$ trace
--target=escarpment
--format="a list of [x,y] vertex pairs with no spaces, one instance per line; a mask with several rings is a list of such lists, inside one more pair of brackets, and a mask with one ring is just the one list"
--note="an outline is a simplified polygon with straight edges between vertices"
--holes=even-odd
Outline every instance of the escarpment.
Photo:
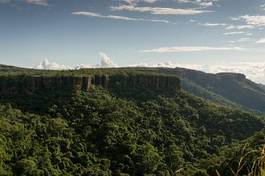
[[178,78],[174,76],[154,75],[150,74],[150,75],[137,74],[133,75],[119,74],[108,75],[104,74],[97,74],[93,75],[71,76],[31,76],[27,75],[6,76],[0,76],[0,98],[10,98],[20,96],[30,96],[34,95],[41,94],[49,95],[57,93],[58,96],[62,96],[69,95],[77,93],[81,91],[86,92],[92,92],[95,87],[98,86],[119,95],[127,95],[135,93],[135,91],[140,92],[151,92],[161,94],[169,95],[174,93],[180,89],[180,82]]

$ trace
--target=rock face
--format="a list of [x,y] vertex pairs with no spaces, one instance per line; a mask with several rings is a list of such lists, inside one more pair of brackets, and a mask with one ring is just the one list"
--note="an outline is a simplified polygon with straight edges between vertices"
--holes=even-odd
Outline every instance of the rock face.
[[52,92],[56,91],[70,93],[75,93],[79,91],[84,91],[88,92],[92,91],[94,86],[100,86],[111,91],[120,91],[129,92],[136,89],[156,91],[163,92],[175,92],[180,89],[180,82],[178,78],[173,76],[151,75],[120,75],[119,74],[110,76],[106,75],[99,75],[77,76],[55,76],[51,77],[27,76],[4,76],[0,77],[0,97],[13,96],[20,94],[27,95],[34,94],[40,92]]
[[0,94],[3,95],[14,95],[23,93],[24,94],[28,95],[33,94],[39,91],[60,91],[58,90],[74,92],[75,90],[80,89],[81,83],[82,83],[82,79],[77,77],[39,77],[19,76],[11,76],[7,77],[0,77]]

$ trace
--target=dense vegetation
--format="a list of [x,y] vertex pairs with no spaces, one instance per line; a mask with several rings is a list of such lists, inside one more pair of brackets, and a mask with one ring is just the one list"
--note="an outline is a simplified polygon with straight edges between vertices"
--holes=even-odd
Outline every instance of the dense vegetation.
[[[5,89],[1,89],[0,98],[0,175],[30,175],[35,176],[58,175],[62,176],[69,175],[97,176],[108,175],[124,176],[128,175],[137,176],[146,175],[169,176],[173,175],[194,176],[242,176],[250,174],[249,176],[261,176],[262,163],[265,164],[265,148],[262,154],[260,150],[265,143],[264,118],[251,113],[232,108],[211,103],[178,89],[171,91],[178,83],[163,90],[169,93],[165,95],[160,89],[156,90],[146,82],[155,75],[160,75],[157,69],[143,70],[145,69],[108,69],[53,72],[18,69],[6,67],[2,73],[0,68],[0,75],[10,82],[1,83],[2,86],[11,87],[9,94],[4,95]],[[89,91],[69,91],[67,86],[63,86],[53,90],[50,86],[36,86],[30,89],[29,84],[23,84],[24,79],[28,80],[30,75],[43,79],[43,76],[83,76],[89,74],[116,74],[114,84],[107,89],[99,85],[95,86]],[[163,85],[168,85],[166,73],[164,69],[162,79]],[[141,81],[139,86],[135,86],[135,80]],[[194,84],[186,81],[186,86]],[[143,76],[140,80],[134,77]],[[13,81],[19,76],[19,80]]]
[[[214,168],[218,168],[220,173],[228,176],[233,174],[221,163],[233,158],[236,151],[242,144],[238,142],[248,138],[259,132],[259,141],[255,140],[255,144],[250,149],[257,148],[264,144],[263,121],[254,115],[240,111],[223,108],[203,102],[201,99],[190,96],[185,93],[179,93],[170,98],[160,97],[136,103],[132,101],[114,97],[107,91],[98,88],[91,94],[83,93],[73,96],[67,101],[59,102],[55,105],[49,106],[47,114],[41,116],[36,114],[24,112],[6,105],[0,105],[0,172],[4,175],[111,175],[173,175],[177,171],[182,175],[216,175]],[[222,146],[232,145],[236,146],[234,151],[225,150]]]

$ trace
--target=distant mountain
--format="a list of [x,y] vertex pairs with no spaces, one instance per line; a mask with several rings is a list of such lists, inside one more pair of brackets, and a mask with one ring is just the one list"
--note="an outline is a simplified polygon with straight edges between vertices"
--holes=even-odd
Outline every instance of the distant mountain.
[[177,75],[181,78],[182,86],[183,89],[193,94],[222,104],[226,104],[234,106],[238,106],[243,107],[249,110],[260,112],[265,112],[265,86],[254,82],[246,78],[246,76],[242,74],[236,73],[224,73],[212,74],[194,70],[181,68],[169,69],[162,68],[161,71],[165,73]]

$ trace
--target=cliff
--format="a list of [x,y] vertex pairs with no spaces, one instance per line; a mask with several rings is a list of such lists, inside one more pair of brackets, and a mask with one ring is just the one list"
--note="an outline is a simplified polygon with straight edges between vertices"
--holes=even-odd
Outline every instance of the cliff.
[[51,93],[56,92],[60,92],[66,94],[71,94],[76,93],[80,91],[84,91],[88,92],[93,91],[94,86],[99,86],[104,88],[112,92],[119,94],[124,93],[128,93],[132,92],[136,90],[141,91],[150,91],[165,94],[173,93],[180,89],[180,82],[178,78],[173,76],[155,75],[149,74],[151,75],[136,74],[132,75],[120,74],[116,74],[110,75],[100,74],[102,75],[68,76],[28,76],[30,75],[24,76],[20,75],[12,76],[0,76],[0,98],[8,97],[12,97],[18,95],[25,95],[25,96],[37,94],[41,92]]

